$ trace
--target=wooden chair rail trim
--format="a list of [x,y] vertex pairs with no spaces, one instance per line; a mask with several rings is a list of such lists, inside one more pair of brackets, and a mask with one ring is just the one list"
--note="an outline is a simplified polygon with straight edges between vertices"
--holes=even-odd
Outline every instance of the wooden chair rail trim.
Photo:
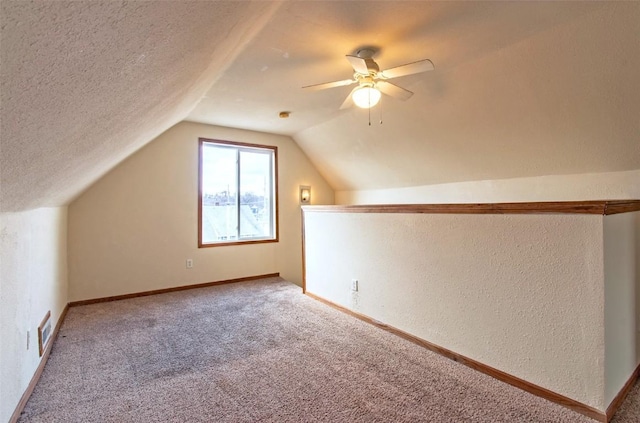
[[[422,339],[399,329],[376,320],[370,317],[353,311],[307,291],[306,295],[338,310],[391,333],[475,370],[488,375],[532,394],[548,400],[604,423],[608,423],[608,414],[597,409],[509,374]],[[621,403],[624,398],[622,395]]]
[[445,204],[388,204],[366,205],[324,205],[302,206],[303,211],[342,213],[365,213],[446,214],[584,214],[607,215],[630,212],[640,211],[640,200],[598,200],[596,201],[541,202],[501,203]]

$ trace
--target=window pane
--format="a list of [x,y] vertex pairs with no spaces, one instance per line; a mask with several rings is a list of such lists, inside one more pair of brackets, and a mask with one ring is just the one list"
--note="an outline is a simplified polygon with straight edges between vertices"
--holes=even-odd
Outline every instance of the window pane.
[[200,195],[198,246],[203,247],[252,242],[278,242],[277,217],[277,189],[276,185],[277,163],[277,147],[256,145],[226,141],[207,140],[200,137],[199,147],[201,173],[199,179],[199,197]]
[[252,151],[240,151],[240,239],[253,238],[267,238],[272,237],[272,204],[271,191],[272,183],[271,176],[272,152]]
[[222,147],[209,144],[203,144],[202,159],[203,170],[202,181],[202,242],[207,243],[237,240],[238,225],[237,214],[237,174],[236,170],[237,152],[235,148]]

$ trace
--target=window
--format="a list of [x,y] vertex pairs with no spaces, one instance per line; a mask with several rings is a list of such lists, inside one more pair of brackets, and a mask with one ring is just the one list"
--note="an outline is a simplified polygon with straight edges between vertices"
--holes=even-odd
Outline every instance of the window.
[[199,146],[198,245],[204,247],[244,243],[273,242],[278,241],[277,217],[277,147],[247,144],[225,141],[210,140],[200,138]]

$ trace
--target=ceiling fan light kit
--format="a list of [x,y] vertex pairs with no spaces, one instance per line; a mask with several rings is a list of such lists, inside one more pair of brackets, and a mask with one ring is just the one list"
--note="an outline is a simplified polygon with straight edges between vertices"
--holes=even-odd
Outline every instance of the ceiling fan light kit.
[[375,106],[379,102],[381,95],[380,91],[374,87],[370,86],[359,87],[353,91],[352,95],[352,99],[356,106],[363,108],[370,108]]
[[348,108],[354,104],[359,107],[368,109],[375,106],[380,101],[381,93],[400,100],[406,100],[412,96],[412,92],[387,81],[389,79],[434,70],[434,65],[430,60],[425,59],[381,71],[377,63],[372,59],[376,51],[372,49],[366,48],[358,51],[356,55],[346,55],[354,71],[352,79],[312,85],[303,87],[305,89],[318,90],[355,84],[359,85],[350,92],[340,109]]

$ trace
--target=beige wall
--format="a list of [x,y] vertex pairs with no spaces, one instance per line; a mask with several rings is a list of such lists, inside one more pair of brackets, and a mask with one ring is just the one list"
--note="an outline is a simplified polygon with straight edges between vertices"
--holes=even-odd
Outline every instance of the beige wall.
[[[286,279],[301,284],[301,219],[298,192],[299,184],[312,186],[312,204],[333,204],[333,191],[290,137],[183,122],[167,131],[114,169],[69,205],[69,300],[73,301],[278,272]],[[280,242],[261,244],[197,249],[197,174],[199,137],[278,146]],[[193,269],[186,269],[184,261],[189,258],[194,260]]]
[[[321,213],[305,211],[307,287],[308,291],[458,353],[601,410],[605,409],[604,339],[603,218],[596,215],[466,215]],[[350,288],[352,278],[359,280],[359,292],[353,293]]]
[[638,319],[640,309],[637,294],[640,284],[640,212],[604,216],[604,264],[605,286],[605,360],[606,390],[605,394],[606,404],[610,403],[626,382],[640,361],[640,350],[638,342],[640,338]]
[[[40,362],[37,329],[47,311],[51,311],[51,323],[55,326],[67,302],[67,208],[46,208],[16,213],[0,213],[0,422],[7,422],[14,411]],[[27,350],[27,331],[30,331],[30,345]]]
[[[477,181],[379,190],[341,191],[336,192],[336,203],[341,204],[463,203],[546,201],[573,201],[612,199],[640,199],[640,170],[633,171],[566,175],[553,175],[538,177]],[[603,311],[606,323],[606,390],[603,402],[608,405],[628,378],[640,359],[640,218],[637,213],[605,217],[606,236],[604,242],[606,249],[606,306]]]
[[336,204],[397,204],[420,203],[471,203],[558,201],[574,201],[616,199],[640,199],[640,170],[633,171],[566,175],[556,175],[508,179],[473,181],[390,189],[350,191],[336,191]]

